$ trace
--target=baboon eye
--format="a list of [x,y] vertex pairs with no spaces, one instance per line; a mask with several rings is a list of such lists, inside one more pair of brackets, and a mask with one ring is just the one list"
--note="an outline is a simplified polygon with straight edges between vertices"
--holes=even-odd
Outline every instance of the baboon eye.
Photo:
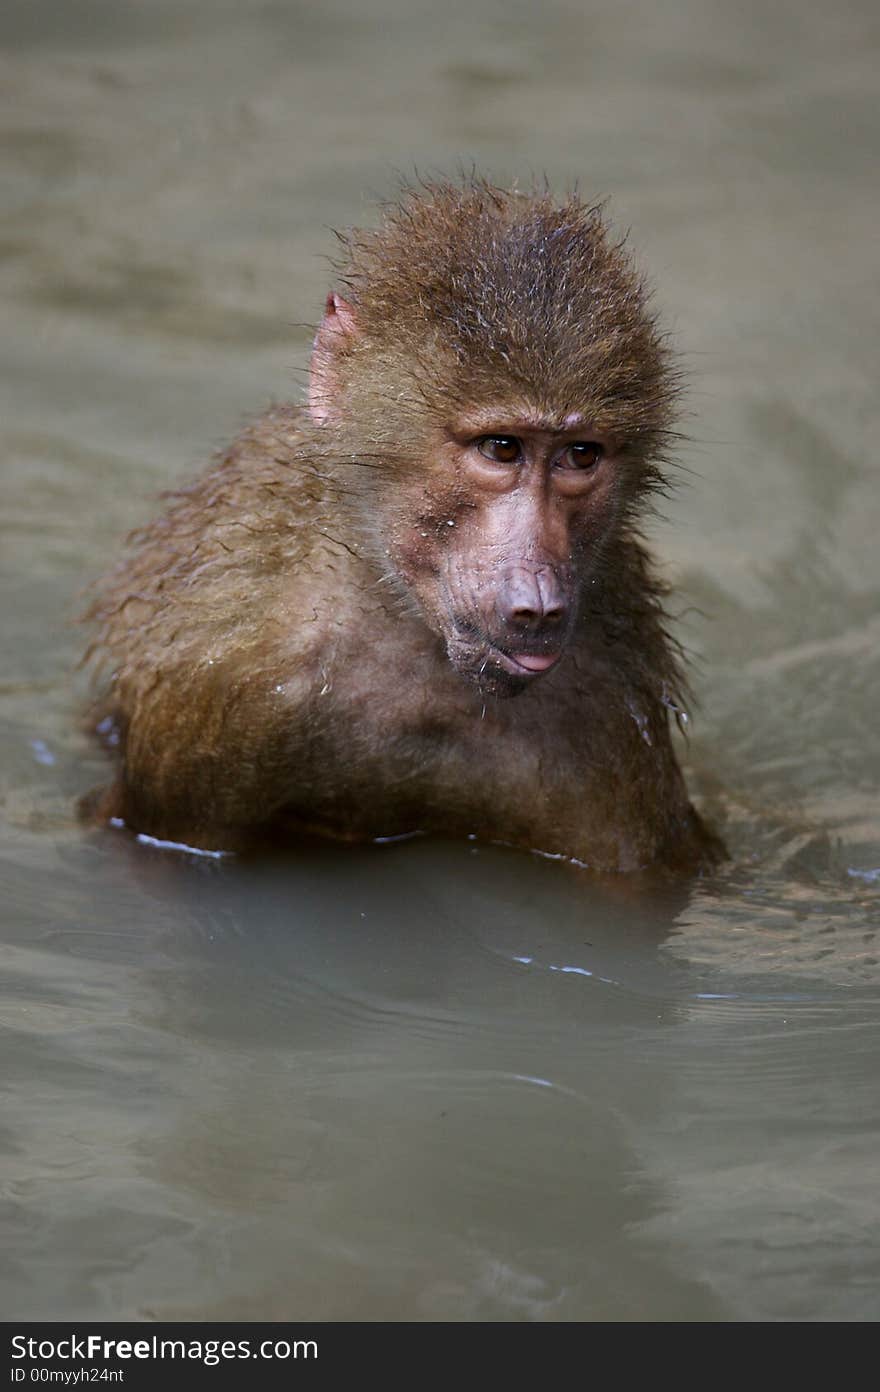
[[521,445],[518,438],[505,436],[487,436],[477,441],[477,448],[484,457],[501,464],[508,464],[516,462],[521,458]]
[[565,449],[557,462],[560,468],[582,471],[588,471],[596,467],[601,460],[604,454],[603,446],[595,441],[572,443]]

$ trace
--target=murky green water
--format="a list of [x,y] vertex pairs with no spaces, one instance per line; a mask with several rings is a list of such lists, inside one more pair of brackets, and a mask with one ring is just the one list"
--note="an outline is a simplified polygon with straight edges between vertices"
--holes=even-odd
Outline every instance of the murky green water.
[[[304,4],[247,0],[6,0],[0,19],[2,575],[0,910],[0,1312],[5,1318],[876,1319],[880,1305],[878,1022],[880,1018],[879,501],[876,463],[878,30],[876,6],[678,2],[431,5],[422,0]],[[659,898],[610,897],[571,871],[499,850],[424,842],[372,851],[311,850],[255,865],[189,863],[77,827],[71,805],[105,767],[76,729],[77,590],[108,563],[157,490],[194,468],[270,398],[299,394],[309,335],[327,285],[328,226],[360,222],[401,171],[473,162],[502,181],[539,171],[610,199],[652,274],[693,383],[683,485],[654,534],[680,592],[680,631],[695,654],[701,709],[688,754],[692,783],[724,828],[736,860],[717,880]]]

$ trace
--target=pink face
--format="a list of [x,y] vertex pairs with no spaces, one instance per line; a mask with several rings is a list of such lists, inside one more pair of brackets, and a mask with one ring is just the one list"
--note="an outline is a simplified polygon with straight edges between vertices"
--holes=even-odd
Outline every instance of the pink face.
[[[583,588],[603,538],[613,526],[619,510],[621,463],[616,443],[576,411],[552,420],[528,406],[467,411],[422,447],[420,467],[396,482],[393,497],[376,499],[377,512],[387,503],[387,553],[401,579],[418,601],[428,623],[444,638],[452,665],[486,691],[499,695],[514,695],[561,663],[576,622]],[[336,293],[330,294],[312,355],[309,408],[316,425],[333,428],[346,411],[340,364],[359,336],[356,310]]]
[[561,662],[578,614],[581,588],[597,545],[616,517],[618,467],[614,444],[571,415],[558,423],[531,415],[500,418],[495,413],[475,412],[456,420],[432,453],[424,502],[414,523],[398,526],[391,557],[433,624],[444,636],[452,665],[495,695],[514,695]]

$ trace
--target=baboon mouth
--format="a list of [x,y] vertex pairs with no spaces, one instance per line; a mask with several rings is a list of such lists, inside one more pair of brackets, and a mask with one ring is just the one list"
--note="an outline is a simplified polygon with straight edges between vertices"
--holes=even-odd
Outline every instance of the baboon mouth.
[[562,655],[562,649],[551,652],[540,652],[502,649],[490,643],[449,651],[453,664],[462,674],[473,680],[484,693],[496,696],[511,696],[522,692],[536,680],[556,666]]
[[488,660],[510,674],[526,680],[535,678],[545,673],[557,664],[561,657],[561,651],[537,653],[513,650],[504,650],[494,646],[489,649]]

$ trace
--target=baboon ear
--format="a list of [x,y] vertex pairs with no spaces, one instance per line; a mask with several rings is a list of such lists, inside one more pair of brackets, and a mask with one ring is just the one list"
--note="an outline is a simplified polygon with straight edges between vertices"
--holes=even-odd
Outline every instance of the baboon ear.
[[338,362],[351,344],[358,331],[355,312],[351,305],[335,292],[331,292],[327,298],[324,315],[314,341],[310,367],[308,406],[313,421],[322,425],[333,419],[335,400],[338,394]]

